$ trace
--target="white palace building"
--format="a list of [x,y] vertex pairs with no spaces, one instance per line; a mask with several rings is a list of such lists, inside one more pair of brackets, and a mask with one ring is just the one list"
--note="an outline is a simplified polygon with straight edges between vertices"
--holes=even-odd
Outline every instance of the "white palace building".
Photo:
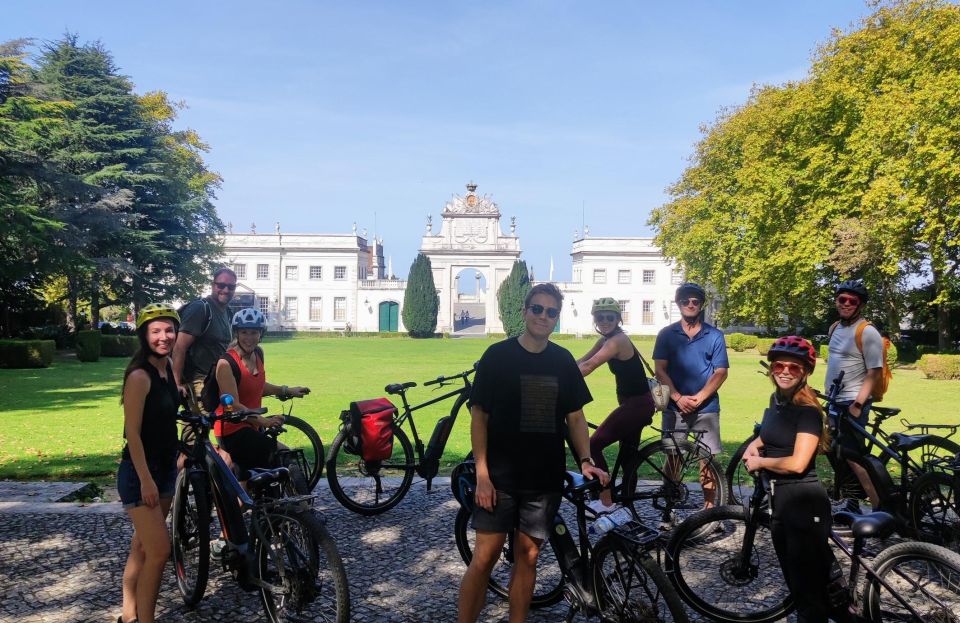
[[[362,332],[405,331],[400,314],[406,281],[394,279],[385,265],[382,240],[370,240],[354,231],[350,234],[289,234],[280,232],[279,225],[274,233],[225,234],[223,263],[233,267],[238,277],[238,302],[256,306],[267,315],[271,331],[351,331]],[[444,206],[439,232],[435,233],[429,216],[419,251],[429,257],[439,298],[438,331],[459,334],[503,333],[495,294],[522,252],[513,218],[507,235],[500,228],[500,209],[489,197],[476,194],[476,185],[470,183],[464,196],[456,195]],[[589,237],[588,228],[574,239],[572,250],[572,282],[557,282],[565,298],[558,329],[561,333],[592,334],[591,301],[608,295],[619,300],[624,311],[624,330],[635,335],[653,334],[680,317],[672,298],[683,274],[662,256],[650,237]],[[475,284],[460,284],[461,277],[475,279]]]

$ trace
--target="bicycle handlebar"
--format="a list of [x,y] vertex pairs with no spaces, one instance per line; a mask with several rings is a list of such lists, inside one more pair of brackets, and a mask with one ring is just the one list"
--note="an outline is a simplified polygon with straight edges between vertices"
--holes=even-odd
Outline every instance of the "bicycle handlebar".
[[476,363],[472,368],[455,375],[449,376],[440,376],[432,380],[424,382],[423,386],[437,385],[438,384],[442,385],[450,381],[461,379],[466,379],[469,375],[475,372]]
[[268,408],[263,408],[236,410],[232,412],[220,414],[212,413],[205,415],[195,415],[188,410],[183,410],[178,414],[177,419],[184,422],[191,423],[201,423],[204,419],[211,423],[217,421],[225,421],[238,423],[250,416],[267,414]]

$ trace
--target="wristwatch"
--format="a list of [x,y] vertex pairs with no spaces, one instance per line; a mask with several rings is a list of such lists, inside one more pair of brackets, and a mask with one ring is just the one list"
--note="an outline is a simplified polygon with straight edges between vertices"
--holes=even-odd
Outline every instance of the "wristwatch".
[[853,401],[855,402],[851,403],[851,406],[861,409],[863,408],[863,404],[862,403],[858,401]]
[[584,463],[588,463],[592,466],[596,465],[594,461],[591,457],[585,457],[580,460],[581,469]]

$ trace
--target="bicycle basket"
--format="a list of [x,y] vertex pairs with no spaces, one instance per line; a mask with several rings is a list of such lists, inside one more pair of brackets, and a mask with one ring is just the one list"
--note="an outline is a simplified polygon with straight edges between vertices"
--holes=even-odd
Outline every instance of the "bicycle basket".
[[650,547],[659,538],[660,534],[658,531],[645,525],[638,520],[634,519],[624,524],[618,525],[610,532],[635,547],[646,549]]

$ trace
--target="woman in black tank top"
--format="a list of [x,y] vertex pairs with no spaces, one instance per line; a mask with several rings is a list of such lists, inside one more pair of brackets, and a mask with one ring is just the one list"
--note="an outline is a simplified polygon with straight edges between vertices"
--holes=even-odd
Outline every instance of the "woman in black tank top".
[[[651,423],[655,408],[639,352],[621,328],[622,318],[620,306],[616,300],[608,297],[595,300],[591,310],[597,332],[601,336],[590,350],[577,361],[582,375],[587,376],[606,362],[615,377],[618,407],[611,412],[590,438],[591,459],[604,471],[609,471],[603,452],[605,448],[616,442],[633,449],[637,448],[643,427]],[[589,504],[596,513],[613,511],[612,496],[608,488],[601,491],[600,499]]]
[[180,396],[172,370],[171,356],[180,322],[177,311],[167,305],[147,305],[139,314],[136,325],[140,348],[130,361],[124,375],[122,395],[125,445],[117,475],[117,488],[124,506],[134,526],[134,532],[123,575],[122,589],[123,603],[118,623],[134,621],[152,623],[163,571],[171,549],[166,524],[166,516],[171,506],[176,476],[177,432],[176,419]]

